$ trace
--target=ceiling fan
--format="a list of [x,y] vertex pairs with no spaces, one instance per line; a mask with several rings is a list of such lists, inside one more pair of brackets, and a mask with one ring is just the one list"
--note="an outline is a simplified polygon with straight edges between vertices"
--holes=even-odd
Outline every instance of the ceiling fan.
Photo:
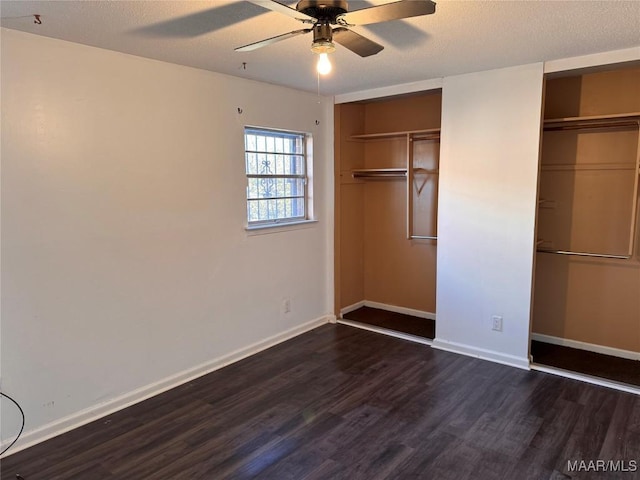
[[249,0],[250,2],[294,18],[310,26],[236,48],[235,50],[242,52],[251,51],[296,36],[313,32],[312,52],[320,54],[318,73],[328,73],[331,67],[326,54],[335,51],[334,41],[362,57],[367,57],[378,53],[385,47],[349,29],[348,27],[379,23],[387,21],[432,14],[435,12],[436,4],[430,0],[402,0],[352,11],[348,11],[348,2],[344,0],[301,0],[296,4],[295,9],[275,0]]

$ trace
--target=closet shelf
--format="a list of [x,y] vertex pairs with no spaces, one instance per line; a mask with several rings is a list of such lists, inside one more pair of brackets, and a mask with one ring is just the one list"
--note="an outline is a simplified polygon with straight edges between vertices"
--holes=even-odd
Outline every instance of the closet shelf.
[[423,140],[438,139],[440,136],[440,128],[432,128],[434,129],[416,130],[406,131],[388,132],[365,134],[352,135],[349,139],[355,141],[362,141],[381,140],[397,138],[405,138],[408,136],[413,140]]
[[603,115],[576,117],[571,117],[548,119],[544,120],[544,131],[563,130],[574,130],[596,128],[609,128],[632,127],[638,128],[640,125],[640,112],[632,112],[623,114]]

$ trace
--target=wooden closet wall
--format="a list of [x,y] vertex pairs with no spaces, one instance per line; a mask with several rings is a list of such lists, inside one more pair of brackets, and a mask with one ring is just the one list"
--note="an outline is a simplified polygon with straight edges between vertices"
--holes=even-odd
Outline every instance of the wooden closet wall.
[[[435,313],[436,241],[407,238],[407,193],[406,178],[397,172],[386,178],[354,178],[354,171],[370,169],[407,168],[407,156],[413,156],[414,178],[411,190],[413,209],[410,219],[414,235],[436,236],[437,194],[437,171],[439,156],[439,132],[441,113],[441,95],[439,91],[375,101],[339,104],[335,108],[335,182],[336,218],[335,241],[335,288],[336,312],[365,300],[379,303]],[[433,129],[436,131],[422,136],[406,133]],[[414,137],[411,142],[407,142],[407,135]]]
[[[640,115],[640,68],[622,68],[614,70],[546,80],[538,220],[538,252],[536,258],[534,304],[532,333],[619,349],[629,352],[640,352],[640,240],[638,211],[633,216],[633,201],[637,202],[637,160],[639,153],[638,122]],[[626,256],[633,236],[636,244],[630,259],[604,258],[545,253],[539,250],[590,252]],[[624,122],[615,127],[614,122]]]

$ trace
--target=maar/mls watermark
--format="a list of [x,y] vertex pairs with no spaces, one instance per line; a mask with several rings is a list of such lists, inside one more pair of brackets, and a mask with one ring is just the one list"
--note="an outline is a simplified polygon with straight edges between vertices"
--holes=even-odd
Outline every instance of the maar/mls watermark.
[[568,472],[638,472],[638,460],[606,460],[598,459],[596,460],[568,460],[567,467]]

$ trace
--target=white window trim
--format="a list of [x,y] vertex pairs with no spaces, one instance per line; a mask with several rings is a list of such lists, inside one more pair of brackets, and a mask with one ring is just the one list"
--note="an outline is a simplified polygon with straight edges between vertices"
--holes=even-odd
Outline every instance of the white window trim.
[[283,222],[271,224],[249,225],[244,228],[248,236],[276,233],[313,227],[319,222],[317,219],[308,219],[299,221]]
[[[289,219],[285,218],[271,221],[268,220],[249,223],[248,215],[245,213],[245,230],[248,235],[256,235],[308,228],[319,222],[314,216],[314,212],[313,157],[313,137],[309,132],[263,127],[251,125],[246,125],[243,129],[243,144],[245,144],[246,129],[251,129],[285,133],[286,134],[295,134],[304,136],[305,145],[304,147],[305,169],[305,218],[299,217]],[[244,169],[245,180],[251,176],[246,173],[246,163]],[[247,199],[245,194],[245,212]],[[246,146],[244,152],[246,156]]]

